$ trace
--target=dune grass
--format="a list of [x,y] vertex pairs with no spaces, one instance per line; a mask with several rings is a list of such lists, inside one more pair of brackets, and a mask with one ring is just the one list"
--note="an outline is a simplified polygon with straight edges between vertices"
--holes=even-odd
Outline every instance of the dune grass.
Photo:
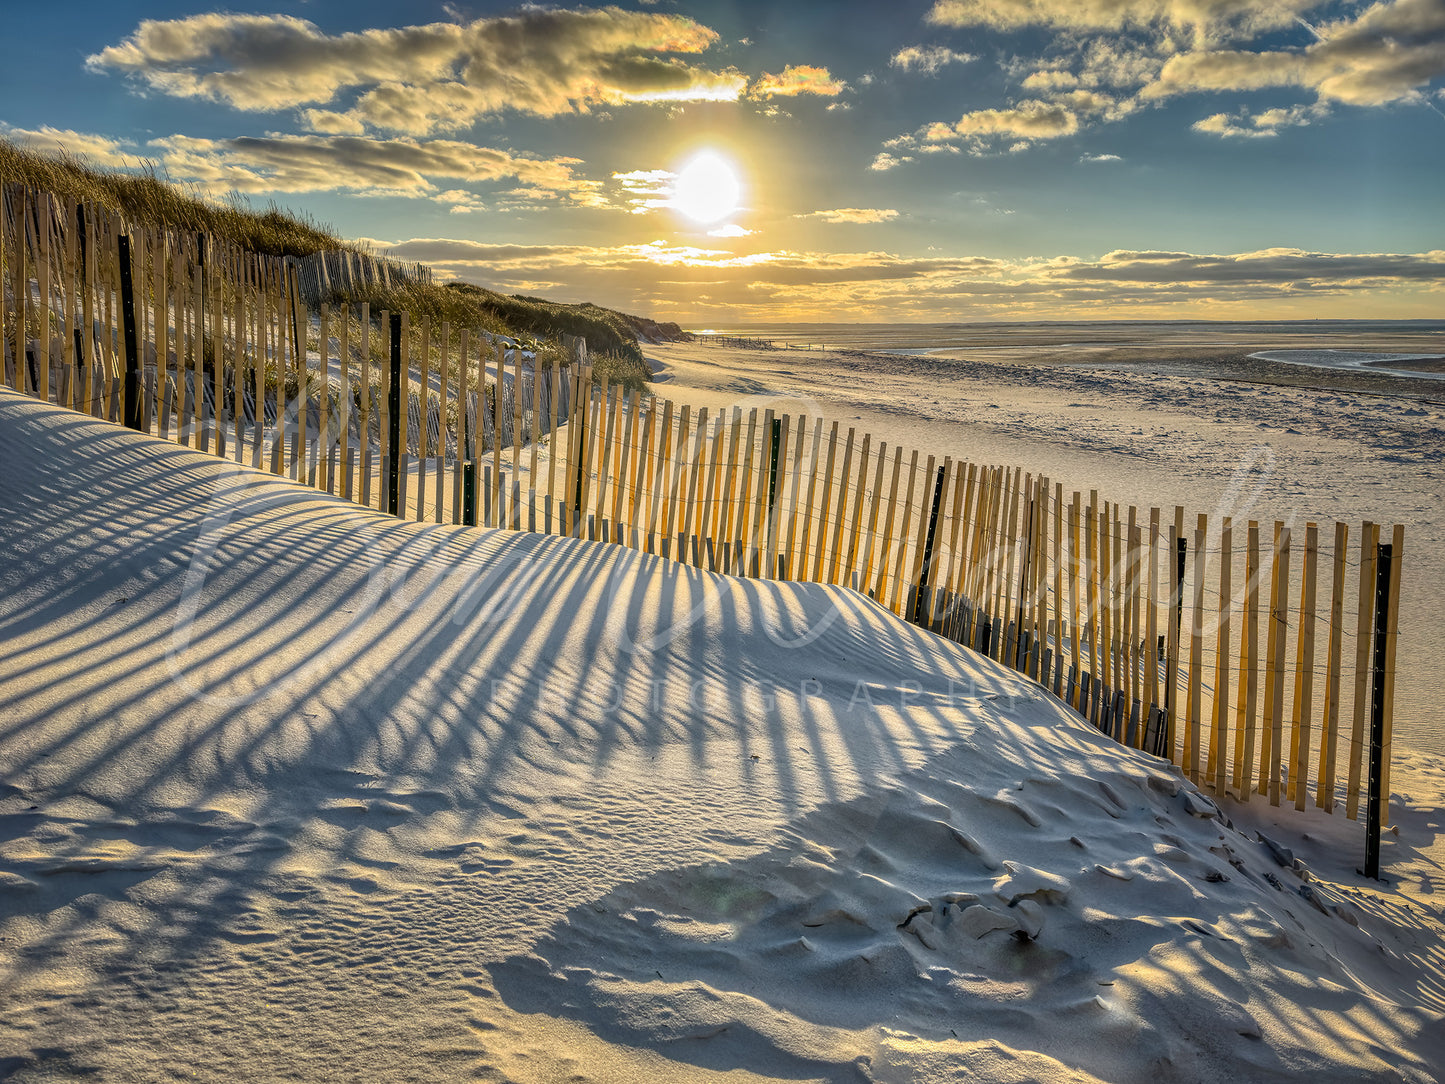
[[0,181],[25,184],[57,195],[102,205],[146,226],[208,233],[255,252],[272,256],[303,256],[327,248],[351,248],[333,230],[304,215],[270,203],[263,211],[249,207],[238,194],[222,203],[208,201],[163,178],[153,165],[140,165],[134,173],[98,168],[71,154],[48,155],[27,149],[8,139],[0,136]]

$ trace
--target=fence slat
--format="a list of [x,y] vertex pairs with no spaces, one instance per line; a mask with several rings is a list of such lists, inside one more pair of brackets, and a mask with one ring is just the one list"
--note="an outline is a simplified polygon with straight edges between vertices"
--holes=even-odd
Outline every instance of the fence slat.
[[1207,521],[1205,515],[1200,514],[1194,535],[1193,580],[1193,599],[1191,609],[1190,661],[1188,679],[1188,704],[1186,721],[1187,770],[1192,782],[1198,785],[1200,781],[1201,708],[1202,657],[1205,596],[1205,545],[1207,534]]
[[[701,554],[696,539],[706,533],[701,521],[707,518],[714,480],[716,476],[716,454],[712,458],[712,470],[708,467],[707,445],[708,415],[707,408],[700,408],[691,438],[688,434],[688,405],[684,405],[680,425],[678,453],[686,467],[686,492],[681,504],[682,527],[676,538],[678,560],[689,560],[695,566],[701,566]],[[704,503],[698,507],[697,500],[700,484],[705,488]],[[691,553],[687,552],[683,547],[691,547]],[[721,432],[720,418],[717,432]]]
[[826,565],[821,582],[837,583],[847,574],[846,557],[850,511],[853,506],[850,497],[857,489],[853,468],[855,453],[858,447],[856,427],[849,427],[844,442],[844,454],[838,470],[836,494],[833,500],[823,511],[830,520]]
[[1270,622],[1267,649],[1266,682],[1266,703],[1267,719],[1262,735],[1261,761],[1268,759],[1268,793],[1271,806],[1280,805],[1284,678],[1284,672],[1288,635],[1288,591],[1291,530],[1282,523],[1276,520],[1270,607]]
[[1241,639],[1240,670],[1241,689],[1236,701],[1235,764],[1232,782],[1240,802],[1248,802],[1254,789],[1253,759],[1259,722],[1258,707],[1258,638],[1260,559],[1258,522],[1250,519],[1247,530],[1246,575],[1246,594],[1243,635]]
[[1233,597],[1231,582],[1232,564],[1232,519],[1226,515],[1221,524],[1215,673],[1214,678],[1212,725],[1209,765],[1216,797],[1221,799],[1226,791],[1229,725],[1231,636]]
[[892,580],[891,595],[888,605],[894,613],[902,614],[906,599],[905,574],[905,560],[907,553],[913,513],[915,487],[917,478],[918,454],[916,450],[910,453],[906,494],[901,513],[901,522]]
[[1316,570],[1318,547],[1317,524],[1308,522],[1302,571],[1296,661],[1288,797],[1294,801],[1298,810],[1305,810],[1308,794],[1308,774],[1311,738],[1314,646],[1316,613]]
[[1341,623],[1343,614],[1345,563],[1349,529],[1343,520],[1335,523],[1335,535],[1330,583],[1331,601],[1326,658],[1324,702],[1320,728],[1320,749],[1317,770],[1316,806],[1328,812],[1333,812],[1337,752],[1342,653]]
[[[698,531],[703,549],[706,553],[708,570],[714,571],[718,548],[722,540],[724,530],[722,514],[722,506],[726,500],[726,493],[721,487],[723,478],[724,448],[729,411],[723,410],[714,420],[709,449],[701,453],[705,455],[707,465],[703,511],[707,517],[708,529]],[[703,554],[701,550],[695,559],[700,565]],[[704,430],[703,439],[707,436]]]
[[786,538],[782,547],[783,578],[795,579],[800,569],[795,556],[796,529],[799,517],[799,495],[804,458],[804,451],[806,432],[806,414],[799,414],[796,419],[794,439],[794,450],[789,470],[787,523]]

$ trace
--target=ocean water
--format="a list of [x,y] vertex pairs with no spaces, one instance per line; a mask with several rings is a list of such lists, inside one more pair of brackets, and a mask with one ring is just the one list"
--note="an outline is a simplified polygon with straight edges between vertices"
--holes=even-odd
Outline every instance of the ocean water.
[[1375,372],[1414,379],[1445,380],[1445,373],[1400,368],[1392,363],[1443,360],[1445,356],[1440,354],[1407,354],[1320,349],[1316,350],[1274,350],[1257,352],[1248,356],[1261,360],[1326,369]]
[[1396,358],[1445,354],[1445,320],[1369,321],[1340,320],[1336,321],[1106,321],[990,323],[764,323],[731,325],[695,330],[754,339],[789,348],[844,349],[907,354],[924,354],[965,349],[1050,347],[1162,347],[1215,346],[1225,348],[1308,350],[1316,354],[1340,351],[1393,354]]

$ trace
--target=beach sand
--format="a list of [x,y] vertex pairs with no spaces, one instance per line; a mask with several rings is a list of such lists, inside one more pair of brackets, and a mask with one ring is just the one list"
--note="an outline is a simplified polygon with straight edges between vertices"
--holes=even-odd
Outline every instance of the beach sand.
[[[0,390],[0,889],[0,1074],[13,1079],[680,1081],[1432,1081],[1445,1061],[1445,916],[1418,875],[1380,885],[1358,878],[1359,831],[1341,818],[1210,802],[1165,762],[1115,745],[1029,682],[838,587],[724,578],[606,544],[398,521],[271,477]],[[1412,804],[1386,855],[1391,871],[1423,861],[1416,843],[1438,825],[1438,808]],[[708,372],[714,360],[676,348],[655,355]],[[1405,766],[1438,788],[1437,764]]]
[[[980,463],[1022,466],[1078,490],[1127,505],[1173,507],[1262,523],[1344,520],[1356,534],[1361,520],[1405,524],[1406,556],[1395,723],[1396,742],[1445,758],[1445,722],[1437,708],[1445,692],[1435,661],[1445,652],[1445,628],[1436,616],[1445,610],[1445,382],[1281,364],[1248,358],[1255,351],[1279,346],[1418,351],[1429,344],[1413,338],[1361,339],[1351,336],[1224,343],[1172,341],[1191,333],[1190,326],[1171,329],[1164,345],[1068,345],[1077,332],[1031,330],[998,346],[999,334],[973,349],[921,356],[842,351],[745,349],[702,342],[647,345],[660,395],[715,408],[743,404],[817,413],[891,444]],[[1193,338],[1234,337],[1196,327]]]

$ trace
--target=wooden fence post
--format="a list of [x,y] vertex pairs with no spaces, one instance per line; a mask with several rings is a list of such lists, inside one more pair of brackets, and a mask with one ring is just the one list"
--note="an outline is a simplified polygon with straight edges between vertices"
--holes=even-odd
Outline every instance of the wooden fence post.
[[401,402],[402,370],[401,331],[401,313],[390,313],[390,352],[388,410],[387,422],[389,438],[387,502],[386,512],[392,516],[400,515],[401,414],[407,407]]
[[[119,238],[119,265],[124,342],[126,366],[124,393],[124,423],[128,428],[139,431],[143,428],[140,379],[141,373],[137,337],[133,275],[129,236],[123,233]],[[23,353],[17,363],[23,365]]]
[[1264,782],[1267,764],[1268,795],[1271,805],[1278,806],[1280,802],[1280,782],[1281,748],[1283,736],[1283,711],[1285,656],[1288,633],[1288,593],[1291,529],[1276,520],[1266,670],[1266,722],[1261,734],[1261,782]]
[[1369,879],[1380,880],[1379,853],[1382,822],[1382,800],[1388,800],[1383,794],[1386,701],[1387,695],[1387,658],[1389,630],[1392,618],[1390,603],[1393,556],[1393,546],[1382,542],[1377,549],[1377,567],[1374,601],[1374,628],[1371,673],[1372,677],[1365,866],[1360,872]]
[[941,504],[946,472],[944,466],[938,466],[931,501],[931,508],[927,527],[913,615],[913,624],[926,625],[928,591],[936,541],[937,523]]
[[1384,705],[1381,792],[1383,816],[1389,817],[1394,688],[1396,671],[1396,656],[1399,627],[1401,583],[1403,569],[1404,527],[1395,523],[1392,532],[1391,550],[1392,554],[1389,583],[1388,619],[1386,633],[1386,652],[1384,664]]

